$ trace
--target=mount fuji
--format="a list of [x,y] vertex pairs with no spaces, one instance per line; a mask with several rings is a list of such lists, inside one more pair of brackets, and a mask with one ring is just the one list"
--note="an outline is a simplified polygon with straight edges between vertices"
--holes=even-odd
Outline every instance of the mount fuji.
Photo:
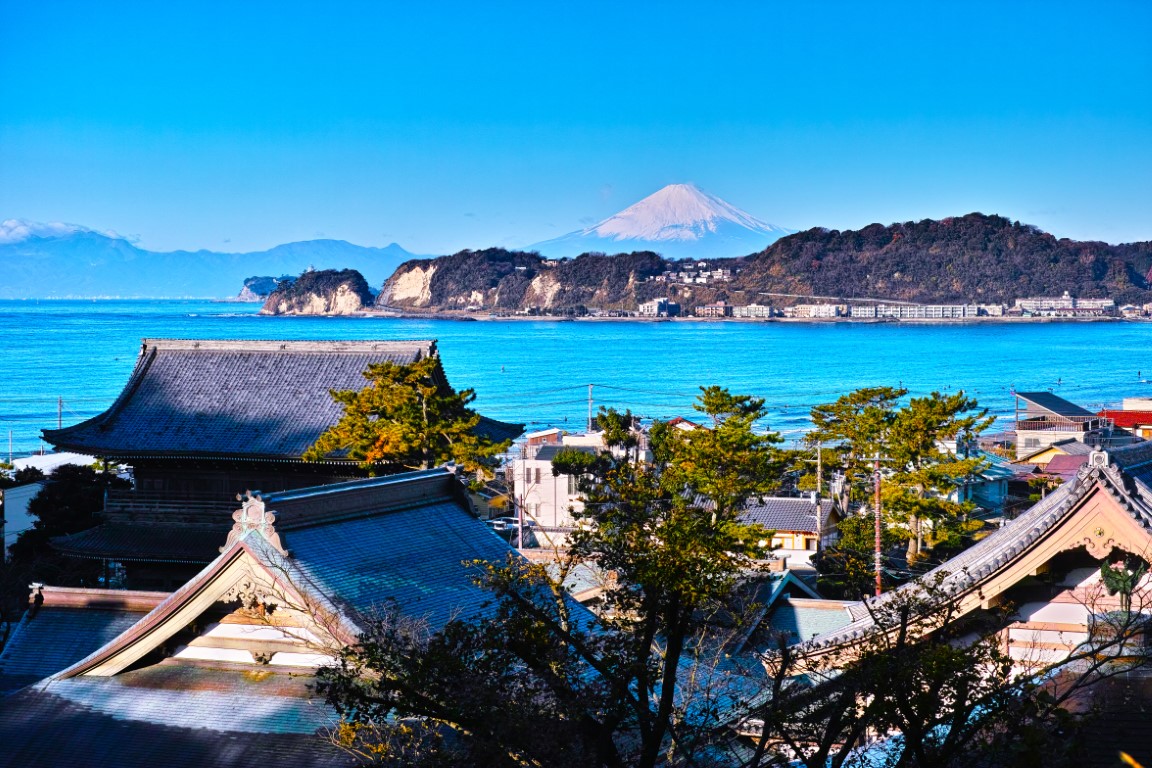
[[691,184],[671,184],[594,226],[527,247],[549,257],[571,257],[588,252],[616,253],[641,250],[655,251],[668,258],[718,258],[743,256],[762,250],[778,239],[795,231],[764,222]]

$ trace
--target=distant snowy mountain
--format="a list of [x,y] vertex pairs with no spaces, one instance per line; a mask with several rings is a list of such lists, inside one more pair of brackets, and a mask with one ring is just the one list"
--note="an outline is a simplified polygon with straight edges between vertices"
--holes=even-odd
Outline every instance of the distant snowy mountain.
[[591,227],[528,247],[552,258],[569,257],[592,251],[611,253],[645,250],[655,251],[669,258],[715,258],[747,255],[762,250],[779,238],[795,231],[761,221],[719,198],[702,191],[692,184],[671,184],[635,204]]
[[319,269],[357,269],[374,288],[381,286],[400,264],[416,256],[395,244],[382,248],[359,246],[340,240],[320,240],[283,244],[265,251],[248,253],[226,253],[210,251],[149,252],[112,233],[103,233],[72,224],[45,224],[16,220],[0,221],[0,262],[5,266],[0,285],[0,299],[90,297],[152,298],[159,297],[231,298],[239,294],[246,278],[261,275],[298,275],[310,266]]

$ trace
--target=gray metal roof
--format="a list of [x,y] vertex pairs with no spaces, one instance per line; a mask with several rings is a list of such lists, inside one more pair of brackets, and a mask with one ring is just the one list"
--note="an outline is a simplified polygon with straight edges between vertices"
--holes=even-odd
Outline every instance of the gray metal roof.
[[1096,414],[1082,407],[1068,401],[1050,392],[1016,392],[1015,396],[1036,407],[1062,417],[1096,417]]
[[[749,500],[739,517],[740,521],[749,524],[759,524],[776,531],[817,533],[816,507],[811,499],[805,498],[770,497],[758,497]],[[826,525],[833,508],[832,500],[821,500],[822,519]]]
[[[437,354],[434,341],[266,341],[145,339],[134,371],[119,398],[106,412],[79,424],[59,430],[45,430],[45,439],[54,445],[76,451],[108,456],[221,457],[296,459],[342,415],[342,407],[331,398],[329,390],[362,389],[366,382],[363,373],[370,364],[386,362],[405,364]],[[521,427],[485,420],[480,429],[498,439],[521,433]]]

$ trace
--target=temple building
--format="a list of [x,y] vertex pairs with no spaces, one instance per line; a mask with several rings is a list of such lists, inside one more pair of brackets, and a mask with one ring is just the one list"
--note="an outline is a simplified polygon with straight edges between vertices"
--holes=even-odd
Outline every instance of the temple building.
[[447,469],[430,470],[246,497],[231,517],[232,528],[220,536],[217,555],[186,583],[172,593],[87,589],[58,589],[34,584],[34,600],[0,657],[0,764],[32,768],[67,765],[118,766],[342,766],[356,763],[329,741],[338,716],[310,687],[318,667],[331,662],[342,647],[355,641],[386,605],[436,631],[452,618],[467,618],[488,610],[490,595],[475,584],[472,561],[502,562],[516,553],[476,518],[461,482]]
[[[1140,443],[1109,452],[1093,451],[1075,477],[1005,526],[920,578],[926,582],[941,581],[938,588],[959,600],[959,617],[1000,605],[1013,606],[1015,621],[1003,632],[1009,655],[1021,663],[1056,663],[1091,640],[1103,628],[1107,615],[1122,608],[1121,597],[1110,593],[1101,582],[1100,565],[1134,555],[1146,561],[1152,559],[1152,443]],[[814,645],[830,647],[859,640],[876,626],[873,616],[877,608],[903,590],[916,588],[917,581],[850,607],[852,621],[813,639]],[[1152,577],[1145,575],[1133,592],[1131,609],[1144,615],[1152,623]]]
[[[108,493],[101,526],[53,541],[58,551],[71,556],[96,559],[124,568],[125,586],[141,589],[174,589],[216,557],[238,494],[251,490],[280,491],[348,480],[365,476],[355,461],[337,458],[321,462],[303,462],[302,455],[342,414],[342,407],[330,395],[330,391],[363,389],[367,367],[379,363],[409,364],[438,354],[434,341],[273,341],[145,339],[135,367],[121,395],[105,413],[71,427],[44,431],[45,440],[60,450],[88,454],[133,467],[134,489]],[[522,427],[483,418],[478,429],[496,442],[521,434]],[[448,386],[441,367],[436,368],[441,385]]]

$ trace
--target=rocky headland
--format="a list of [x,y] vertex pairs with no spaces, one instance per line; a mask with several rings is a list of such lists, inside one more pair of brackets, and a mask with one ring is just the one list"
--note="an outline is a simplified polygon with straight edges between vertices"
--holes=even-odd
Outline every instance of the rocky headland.
[[349,315],[359,313],[373,306],[374,297],[364,277],[356,270],[347,269],[343,270],[322,270],[306,272],[290,283],[281,283],[267,298],[260,312],[267,315]]

